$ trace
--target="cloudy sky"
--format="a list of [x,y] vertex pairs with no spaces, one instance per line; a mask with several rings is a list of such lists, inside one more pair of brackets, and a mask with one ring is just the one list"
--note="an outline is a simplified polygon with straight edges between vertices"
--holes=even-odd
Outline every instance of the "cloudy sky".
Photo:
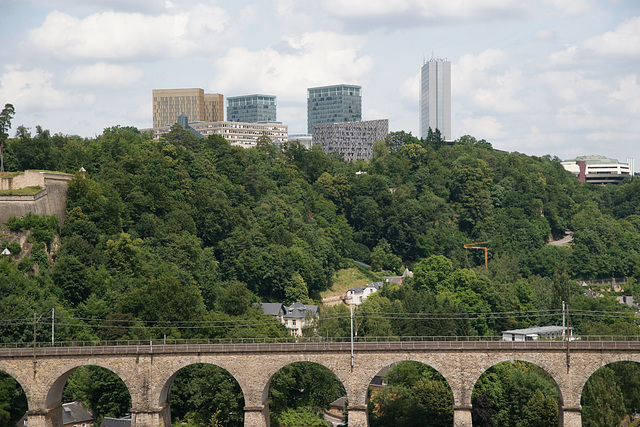
[[363,87],[363,119],[389,118],[390,129],[418,133],[418,72],[425,58],[444,57],[452,62],[452,132],[454,138],[467,134],[490,141],[495,148],[535,155],[552,154],[564,159],[586,154],[599,154],[625,161],[626,157],[636,158],[636,171],[640,171],[640,0],[213,0],[0,0],[0,107],[12,102],[16,110],[13,127],[42,125],[53,133],[74,134],[90,137],[101,134],[104,127],[116,125],[152,127],[151,94],[154,88],[201,87],[207,92],[232,96],[256,93],[274,94],[278,99],[278,120],[289,125],[290,133],[306,133],[306,91],[308,87],[342,83],[357,84]]

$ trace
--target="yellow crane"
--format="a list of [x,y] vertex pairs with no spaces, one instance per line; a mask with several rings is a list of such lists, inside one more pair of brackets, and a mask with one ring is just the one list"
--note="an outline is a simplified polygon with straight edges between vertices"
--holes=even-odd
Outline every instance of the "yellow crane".
[[464,243],[463,248],[468,249],[483,249],[485,253],[485,268],[488,268],[488,254],[489,248],[484,246],[474,246],[476,245],[480,245],[490,243],[490,241],[485,241],[483,242],[478,242],[465,244]]

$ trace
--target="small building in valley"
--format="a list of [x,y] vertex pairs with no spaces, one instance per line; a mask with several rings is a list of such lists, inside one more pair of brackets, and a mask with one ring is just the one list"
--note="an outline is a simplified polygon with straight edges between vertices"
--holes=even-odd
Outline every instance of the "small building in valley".
[[359,305],[371,295],[379,290],[383,287],[384,283],[382,282],[375,282],[366,285],[365,287],[359,286],[353,287],[349,289],[346,293],[346,299],[345,301],[347,305]]
[[563,337],[563,331],[567,330],[571,341],[573,338],[573,332],[571,327],[567,329],[560,326],[537,326],[528,328],[512,330],[502,331],[502,341],[514,341],[516,342],[533,341],[540,339],[545,339],[549,340],[561,338]]
[[297,336],[302,336],[303,330],[311,321],[317,317],[318,313],[318,305],[307,305],[298,301],[288,307],[281,303],[260,303],[259,306],[264,314],[273,316],[285,326],[288,330],[290,335]]

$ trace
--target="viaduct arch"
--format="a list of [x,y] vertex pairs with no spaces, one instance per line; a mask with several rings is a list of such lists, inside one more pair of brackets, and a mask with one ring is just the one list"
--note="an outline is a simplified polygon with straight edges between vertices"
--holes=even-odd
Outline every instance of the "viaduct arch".
[[295,362],[315,362],[333,371],[343,384],[349,401],[349,426],[367,427],[366,397],[370,381],[384,366],[403,361],[417,361],[433,367],[446,379],[453,393],[454,427],[471,427],[471,395],[474,385],[482,373],[495,364],[506,361],[520,360],[532,363],[544,369],[555,381],[559,389],[560,426],[581,427],[580,396],[586,381],[600,367],[618,361],[640,362],[640,342],[572,342],[568,354],[565,341],[495,342],[393,342],[355,343],[353,369],[349,343],[323,343],[235,344],[36,348],[35,357],[33,349],[0,349],[0,369],[13,376],[24,389],[28,402],[29,427],[60,427],[61,396],[63,385],[74,368],[84,365],[97,365],[113,371],[126,383],[132,399],[132,427],[167,427],[171,425],[169,405],[167,399],[170,386],[178,371],[186,366],[197,363],[213,364],[225,369],[238,381],[245,398],[245,427],[269,427],[268,390],[271,378],[282,367]]

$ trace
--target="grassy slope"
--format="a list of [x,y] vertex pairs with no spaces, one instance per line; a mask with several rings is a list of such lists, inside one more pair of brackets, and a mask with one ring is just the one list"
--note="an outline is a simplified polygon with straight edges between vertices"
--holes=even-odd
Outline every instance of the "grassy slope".
[[333,286],[329,289],[321,293],[321,298],[326,298],[345,294],[347,290],[355,286],[364,286],[369,283],[381,280],[377,276],[370,272],[359,268],[353,267],[351,268],[338,270],[333,277]]

